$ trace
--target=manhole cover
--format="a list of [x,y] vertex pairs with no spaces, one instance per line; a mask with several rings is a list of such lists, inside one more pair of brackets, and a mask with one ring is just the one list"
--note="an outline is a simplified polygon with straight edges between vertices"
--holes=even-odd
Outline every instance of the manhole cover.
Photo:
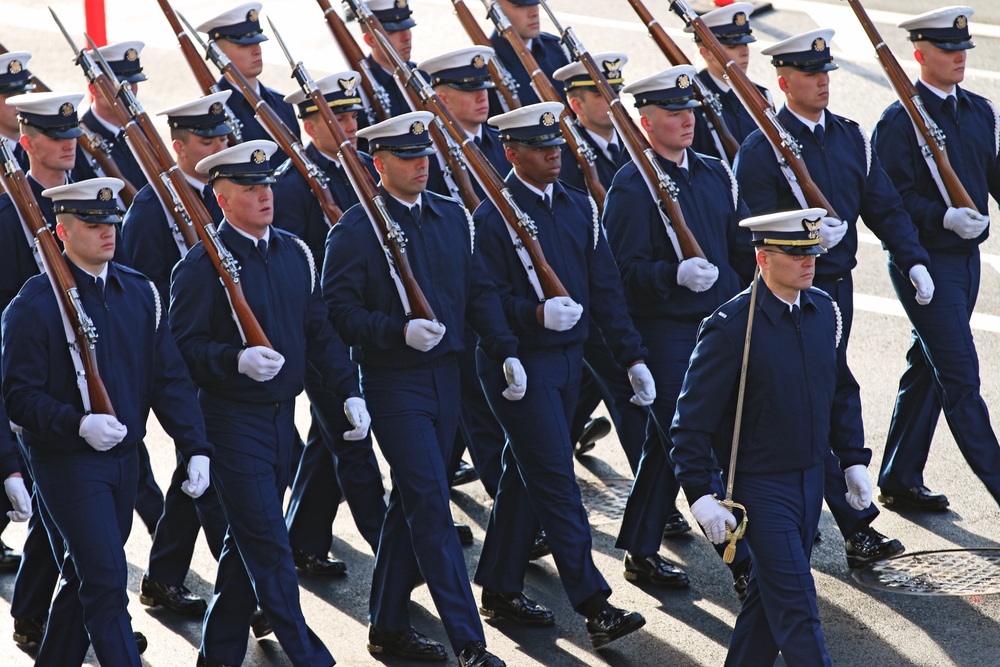
[[620,521],[632,486],[632,479],[601,479],[596,481],[578,480],[584,505],[587,510],[592,524],[599,524]]
[[893,592],[916,595],[941,596],[952,595],[956,596],[1000,593],[1000,549],[967,549],[920,552],[874,563],[870,566],[854,572],[855,579],[864,585]]

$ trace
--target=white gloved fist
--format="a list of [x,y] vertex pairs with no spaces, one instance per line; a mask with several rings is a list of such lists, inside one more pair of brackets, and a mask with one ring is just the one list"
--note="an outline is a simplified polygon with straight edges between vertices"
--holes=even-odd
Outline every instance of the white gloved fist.
[[264,382],[273,379],[283,366],[284,358],[281,354],[265,346],[254,346],[242,350],[238,358],[238,372],[258,382]]
[[629,399],[632,404],[639,406],[647,406],[652,404],[656,397],[656,392],[655,383],[650,371],[645,363],[636,363],[628,369],[628,376],[634,395]]
[[32,514],[32,504],[30,495],[26,488],[23,478],[19,476],[11,476],[4,480],[4,488],[8,499],[13,507],[13,511],[8,511],[7,515],[11,521],[18,522],[23,522],[28,520]]
[[916,302],[920,305],[928,305],[932,299],[935,288],[934,283],[926,267],[921,264],[915,264],[909,271],[909,277],[916,291],[915,298]]
[[344,412],[353,429],[343,433],[344,440],[351,441],[356,441],[363,440],[368,434],[371,422],[370,416],[367,410],[366,403],[361,397],[348,397],[344,403]]
[[844,470],[845,479],[848,491],[845,495],[846,499],[850,506],[856,510],[861,511],[866,509],[871,505],[873,492],[873,488],[867,472],[867,467],[863,465],[853,465]]
[[960,208],[949,207],[944,215],[943,226],[952,231],[962,238],[967,240],[976,238],[983,233],[989,223],[989,218],[972,209],[964,207]]
[[704,495],[690,506],[692,513],[710,541],[714,544],[723,544],[726,539],[726,526],[728,525],[731,530],[736,528],[737,524],[735,516],[728,510],[720,504],[718,500],[709,495]]
[[195,455],[191,457],[187,467],[188,479],[181,484],[181,488],[184,493],[192,498],[198,498],[206,491],[210,484],[210,461],[208,457],[203,455]]
[[583,307],[568,297],[554,297],[545,301],[543,305],[543,326],[547,329],[559,332],[566,331],[576,325],[583,313]]
[[426,319],[417,318],[408,322],[404,329],[404,335],[405,343],[412,348],[422,352],[426,352],[432,349],[441,342],[446,331],[445,326],[435,321],[431,321]]
[[844,221],[837,218],[827,216],[822,218],[819,232],[821,239],[821,246],[827,249],[835,247],[844,237],[848,230],[848,226]]
[[91,447],[100,452],[107,451],[121,442],[127,434],[127,427],[119,422],[114,416],[105,414],[92,414],[85,415],[81,422],[79,430],[80,437],[84,438]]
[[522,399],[526,392],[526,374],[520,361],[516,358],[511,357],[506,359],[503,364],[504,376],[508,386],[502,393],[502,396],[509,401],[518,401]]
[[678,284],[694,292],[703,292],[711,288],[717,280],[719,273],[718,267],[700,257],[693,257],[683,261],[678,265],[677,276]]

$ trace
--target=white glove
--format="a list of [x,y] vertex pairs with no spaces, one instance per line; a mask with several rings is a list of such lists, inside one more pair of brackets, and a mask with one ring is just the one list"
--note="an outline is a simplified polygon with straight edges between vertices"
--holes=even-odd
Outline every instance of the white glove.
[[543,326],[547,329],[559,332],[568,330],[575,326],[583,314],[583,307],[568,297],[554,297],[545,301],[543,305]]
[[361,397],[348,397],[344,403],[344,411],[347,418],[354,429],[343,433],[343,438],[348,441],[356,441],[363,440],[368,434],[371,422],[371,419],[366,407],[366,402]]
[[23,522],[28,520],[32,514],[32,504],[30,495],[25,486],[23,478],[16,476],[11,476],[4,480],[4,488],[7,496],[14,510],[6,512],[11,521],[18,522]]
[[103,414],[92,414],[85,415],[80,425],[79,432],[80,437],[84,438],[91,447],[100,452],[107,451],[121,442],[127,434],[127,427],[119,422],[114,416]]
[[405,343],[412,348],[422,352],[426,352],[430,350],[440,343],[446,331],[445,326],[437,322],[418,318],[408,322],[404,328],[404,335]]
[[522,399],[526,392],[526,374],[520,361],[516,358],[511,357],[505,360],[503,366],[504,376],[508,386],[502,393],[502,396],[509,401],[518,401]]
[[678,284],[694,292],[703,292],[711,288],[719,276],[719,268],[699,256],[684,260],[679,264],[677,272],[677,280]]
[[849,467],[844,471],[845,479],[848,491],[845,495],[847,501],[852,508],[859,511],[867,509],[871,505],[873,492],[872,485],[867,472],[867,467],[863,465],[854,465]]
[[935,288],[934,283],[926,267],[920,263],[912,267],[909,271],[909,277],[916,291],[915,300],[920,305],[928,305],[932,299]]
[[655,383],[650,371],[645,363],[637,363],[628,369],[628,376],[630,383],[635,395],[628,400],[638,406],[647,406],[652,404],[656,397],[656,392]]
[[264,382],[273,379],[283,366],[284,358],[281,354],[265,346],[252,346],[241,351],[238,358],[238,372],[245,375],[258,382]]
[[726,539],[726,526],[729,525],[730,529],[735,529],[737,525],[736,517],[728,510],[720,504],[718,500],[709,495],[704,495],[690,506],[692,513],[710,541],[715,544],[722,544]]
[[848,230],[848,225],[842,220],[832,217],[823,217],[821,223],[819,231],[821,239],[821,246],[827,249],[833,248],[842,240]]
[[989,217],[981,214],[974,210],[966,207],[959,208],[949,207],[944,215],[943,226],[954,232],[963,239],[975,239],[985,230],[989,223]]
[[195,455],[191,457],[187,467],[188,479],[182,483],[181,488],[184,493],[193,498],[199,498],[206,490],[210,484],[210,461],[208,457],[203,455]]

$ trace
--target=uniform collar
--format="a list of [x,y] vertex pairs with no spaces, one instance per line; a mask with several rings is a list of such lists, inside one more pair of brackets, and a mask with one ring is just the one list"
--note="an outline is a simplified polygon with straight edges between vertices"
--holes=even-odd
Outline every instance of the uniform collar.
[[106,290],[112,282],[117,284],[124,293],[125,285],[116,266],[112,262],[107,262],[100,274],[96,276],[78,267],[63,251],[63,256],[78,287],[82,289],[94,283],[97,278],[101,278],[104,282]]
[[719,93],[723,94],[723,95],[731,90],[731,86],[725,81],[717,78],[710,72],[706,68],[705,72],[707,76],[718,89]]
[[85,114],[93,118],[106,132],[112,136],[117,136],[122,130],[122,128],[114,125],[105,119],[97,113],[95,108],[91,107]]
[[549,196],[551,202],[554,195],[554,184],[549,183],[543,191],[525,181],[512,169],[512,173],[514,177],[525,189],[539,197]]
[[[760,310],[764,312],[772,323],[778,323],[783,316],[790,315],[791,307],[788,303],[778,298],[767,286],[762,277],[758,277],[758,302]],[[802,311],[808,308],[816,309],[815,301],[809,290],[801,290],[798,295],[796,303]]]
[[938,99],[944,100],[951,96],[957,97],[959,87],[956,83],[954,90],[950,93],[944,91],[929,84],[922,79],[918,79],[918,82],[926,88],[930,92],[934,94]]
[[330,165],[337,168],[341,168],[341,163],[336,157],[330,156],[319,149],[314,143],[310,143],[306,148],[306,150],[322,170],[326,171]]
[[[249,256],[251,251],[256,249],[258,239],[238,229],[227,220],[224,219],[219,226],[219,232],[228,248],[238,254],[241,258],[245,258]],[[269,226],[263,238],[269,245],[276,236],[270,234],[270,228]]]
[[818,125],[824,127],[824,131],[826,128],[827,111],[825,109],[822,115],[820,121],[816,122],[808,119],[791,110],[786,104],[783,108],[790,115],[805,127],[808,131],[813,132],[815,127]]

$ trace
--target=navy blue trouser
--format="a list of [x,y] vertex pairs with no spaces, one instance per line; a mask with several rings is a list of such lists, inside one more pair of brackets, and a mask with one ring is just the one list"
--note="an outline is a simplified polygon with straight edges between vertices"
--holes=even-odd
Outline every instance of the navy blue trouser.
[[385,512],[384,487],[370,436],[360,441],[344,441],[343,433],[353,428],[345,415],[342,398],[321,387],[321,378],[314,369],[308,368],[306,379],[306,391],[310,401],[312,422],[308,433],[306,447],[298,466],[286,515],[286,523],[292,548],[318,556],[325,556],[330,549],[332,538],[332,527],[342,498],[346,498],[357,528],[374,553],[377,547]]
[[596,595],[610,596],[611,589],[593,562],[591,531],[574,470],[573,448],[569,435],[569,423],[576,405],[582,369],[582,345],[567,348],[519,349],[519,357],[528,378],[526,395],[519,401],[507,401],[501,394],[507,386],[501,365],[488,359],[480,349],[478,356],[479,373],[487,399],[508,437],[503,456],[503,469],[475,579],[483,588],[503,592],[520,592],[537,528],[536,516],[546,534],[562,583],[571,602],[577,611]]
[[149,455],[144,442],[140,441],[136,447],[138,457],[139,475],[135,505],[135,509],[151,535],[155,532],[158,523],[165,509],[165,501],[163,493],[156,482],[153,474]]
[[913,327],[914,335],[907,357],[908,365],[902,376],[880,471],[879,484],[884,492],[923,485],[923,471],[941,408],[963,456],[994,498],[1000,503],[1000,446],[991,424],[988,409],[980,393],[979,362],[970,323],[979,291],[981,264],[978,249],[972,254],[931,253],[930,272],[935,284],[934,298],[926,307],[914,302],[914,288],[908,279],[889,261],[889,276]]
[[[470,327],[465,328],[465,349],[459,352],[458,359],[462,391],[459,430],[461,441],[469,450],[473,464],[482,484],[491,498],[496,496],[502,469],[502,453],[506,440],[503,430],[493,413],[482,390],[477,371],[476,352],[478,337]],[[460,457],[462,452],[454,452],[452,459]]]
[[37,491],[34,487],[28,455],[20,437],[18,437],[19,456],[26,487],[32,495],[33,508],[34,512],[28,522],[28,532],[22,551],[22,559],[16,576],[11,599],[11,616],[16,619],[43,619],[47,618],[54,591],[59,578],[59,564],[62,560],[64,552],[61,537],[58,541],[60,545],[58,560],[53,555],[53,547],[45,524],[51,521]]
[[292,459],[296,435],[294,423],[294,400],[262,405],[240,403],[201,393],[201,400],[209,440],[216,447],[212,463],[212,479],[229,523],[219,563],[214,592],[203,626],[202,655],[225,664],[241,664],[245,655],[251,616],[259,603],[288,658],[297,667],[328,667],[335,662],[330,653],[306,623],[301,610],[298,583],[282,509],[282,499],[296,461]]
[[749,509],[750,519],[744,540],[748,545],[753,565],[746,597],[734,628],[725,665],[729,667],[773,667],[779,651],[788,667],[817,667],[832,664],[826,649],[818,611],[815,586],[809,562],[822,507],[824,470],[822,463],[806,469],[767,474],[736,473],[734,496]]
[[29,448],[30,465],[35,477],[36,488],[59,536],[52,535],[54,552],[64,544],[68,554],[62,569],[62,583],[51,605],[46,633],[37,655],[36,665],[58,667],[81,665],[91,643],[100,664],[138,667],[141,663],[127,608],[127,587],[128,570],[124,547],[131,529],[139,472],[138,457],[135,447],[117,447],[105,452],[88,451],[70,452],[43,451]]
[[386,631],[408,630],[411,626],[409,615],[410,594],[420,573],[424,578],[453,649],[458,653],[469,642],[486,641],[468,577],[463,553],[451,514],[447,466],[454,443],[459,415],[460,385],[457,359],[450,355],[427,368],[399,369],[370,369],[362,366],[362,386],[376,439],[392,471],[392,487],[375,561],[370,601],[370,618],[373,626]]
[[177,463],[165,496],[163,515],[157,524],[152,543],[146,574],[151,581],[172,586],[182,586],[189,569],[199,531],[204,528],[206,540],[214,559],[219,560],[228,524],[217,493],[211,485],[200,498],[193,499],[182,491],[182,485],[187,479],[187,464],[179,452],[176,456]]

